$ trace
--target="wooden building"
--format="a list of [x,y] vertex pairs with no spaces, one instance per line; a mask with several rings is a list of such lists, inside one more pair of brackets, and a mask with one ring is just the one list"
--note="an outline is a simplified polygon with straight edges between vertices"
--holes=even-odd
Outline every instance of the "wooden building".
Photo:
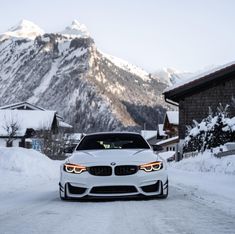
[[10,147],[13,146],[18,147],[32,148],[39,151],[44,153],[48,156],[54,159],[57,159],[64,154],[63,152],[63,148],[66,143],[64,136],[65,136],[65,133],[70,133],[72,130],[72,126],[65,122],[64,122],[62,117],[58,115],[56,111],[51,111],[29,103],[27,102],[20,102],[0,107],[0,146],[6,146]]
[[177,151],[178,137],[178,133],[179,117],[178,119],[179,114],[178,111],[167,111],[164,118],[163,129],[165,136],[161,141],[157,142],[157,145],[159,145],[163,147],[163,151]]
[[235,99],[235,63],[232,63],[225,65],[198,76],[192,78],[167,89],[164,93],[165,99],[168,103],[178,106],[179,110],[179,137],[181,142],[183,141],[186,135],[186,125],[192,125],[193,120],[200,121],[207,116],[209,111],[209,107],[215,112],[220,103],[224,106],[228,104],[231,108],[230,109],[231,116],[235,116],[234,97]]
[[[0,108],[0,145],[5,146],[9,138],[10,144],[7,146],[14,146],[27,147],[27,140],[31,142],[35,135],[42,131],[50,132],[53,134],[57,134],[59,130],[59,127],[55,111],[46,111],[36,110],[32,111],[18,110],[11,110],[7,109],[1,110]],[[35,145],[36,143],[37,138],[35,138]],[[16,126],[14,131],[13,126]]]
[[141,130],[141,134],[150,145],[152,145],[156,144],[157,140],[158,131],[156,130]]
[[[30,103],[25,101],[26,102],[21,102],[15,103],[8,105],[2,106],[1,105],[0,110],[19,110],[32,111],[50,111],[46,109],[36,105]],[[64,121],[62,117],[55,111],[56,119],[58,123],[58,130],[64,132],[70,132],[70,131],[72,128],[72,126]]]
[[167,111],[165,115],[163,126],[163,129],[168,138],[169,138],[173,137],[178,136],[178,132],[179,118],[179,112],[177,111]]
[[157,131],[157,141],[159,141],[163,140],[167,138],[167,135],[163,129],[164,125],[162,124],[158,124]]

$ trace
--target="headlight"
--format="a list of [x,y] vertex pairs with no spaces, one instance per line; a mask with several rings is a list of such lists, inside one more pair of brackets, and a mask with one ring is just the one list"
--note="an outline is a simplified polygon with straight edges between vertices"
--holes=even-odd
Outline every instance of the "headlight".
[[145,170],[143,171],[147,172],[157,171],[163,168],[163,162],[161,161],[156,161],[158,162],[153,162],[141,165],[140,166],[140,170]]
[[72,173],[79,174],[87,170],[85,166],[80,165],[76,164],[71,164],[68,163],[64,164],[64,171],[69,172],[67,173]]

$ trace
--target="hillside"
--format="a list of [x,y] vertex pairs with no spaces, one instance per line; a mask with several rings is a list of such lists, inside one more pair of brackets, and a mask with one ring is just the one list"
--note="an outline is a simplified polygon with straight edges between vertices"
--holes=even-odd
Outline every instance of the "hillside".
[[143,70],[122,60],[106,54],[97,49],[94,40],[90,36],[85,26],[76,21],[59,33],[46,33],[36,25],[31,22],[24,20],[0,36],[0,105],[4,105],[21,101],[27,101],[51,110],[57,110],[59,114],[63,116],[67,122],[75,126],[76,131],[88,132],[97,131],[124,130],[139,130],[145,123],[148,129],[156,128],[158,121],[162,121],[166,106],[161,93],[168,86],[164,82],[153,77]]

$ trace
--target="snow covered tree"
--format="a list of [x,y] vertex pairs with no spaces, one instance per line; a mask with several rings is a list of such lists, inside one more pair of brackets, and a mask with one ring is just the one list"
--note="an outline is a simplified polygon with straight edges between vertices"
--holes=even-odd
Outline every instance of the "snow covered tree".
[[214,117],[210,109],[208,116],[199,123],[198,124],[195,120],[193,126],[188,128],[187,136],[184,143],[184,152],[197,151],[204,151],[207,149],[213,148],[224,144],[231,141],[235,141],[235,117],[231,119],[229,117],[228,104],[224,107],[220,104]]

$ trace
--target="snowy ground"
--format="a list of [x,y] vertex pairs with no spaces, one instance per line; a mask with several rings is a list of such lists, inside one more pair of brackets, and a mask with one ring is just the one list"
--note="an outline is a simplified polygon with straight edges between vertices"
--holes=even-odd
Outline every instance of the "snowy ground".
[[[220,164],[207,156],[202,159],[196,158],[169,164],[170,193],[168,199],[164,200],[155,199],[151,200],[97,201],[88,201],[80,202],[76,201],[66,202],[60,200],[58,194],[59,162],[50,160],[44,156],[32,150],[14,148],[10,149],[0,148],[0,234],[18,233],[16,234],[47,233],[92,233],[111,234],[120,233],[124,234],[139,233],[179,233],[183,234],[234,233],[235,227],[235,189],[234,158],[221,159]],[[204,170],[205,160],[215,168],[225,168],[221,165],[230,165],[228,170]]]

